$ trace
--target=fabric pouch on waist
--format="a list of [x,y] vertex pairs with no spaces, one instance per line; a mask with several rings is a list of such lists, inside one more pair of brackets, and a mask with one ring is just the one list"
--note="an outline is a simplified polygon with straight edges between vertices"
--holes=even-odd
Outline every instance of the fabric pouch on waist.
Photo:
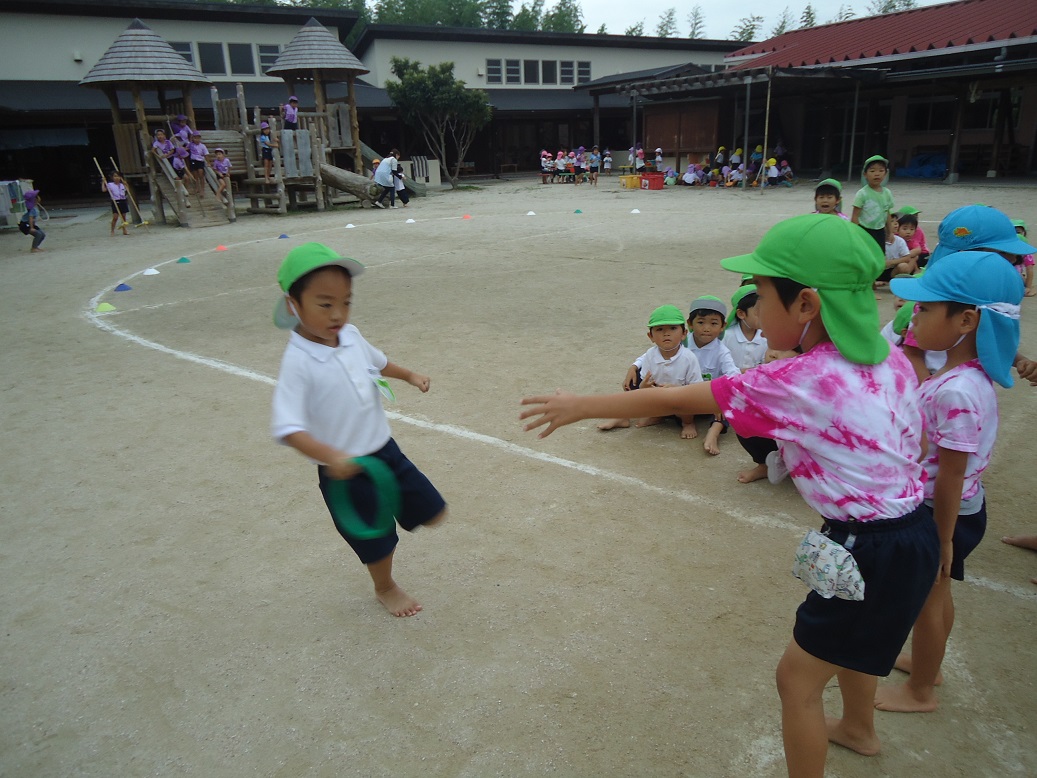
[[[865,585],[858,566],[849,549],[815,530],[809,530],[796,551],[792,571],[793,575],[801,580],[822,597],[828,599],[833,597],[853,601],[864,601]],[[855,536],[850,534],[847,543],[852,548]]]

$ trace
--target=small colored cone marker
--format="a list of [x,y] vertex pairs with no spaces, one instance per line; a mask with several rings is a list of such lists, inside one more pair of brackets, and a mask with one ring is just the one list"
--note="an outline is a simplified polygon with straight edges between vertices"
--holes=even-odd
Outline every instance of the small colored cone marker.
[[105,302],[99,304],[95,310],[100,313],[109,312],[116,310],[115,306],[109,303]]
[[405,223],[410,224],[416,223],[416,220],[412,218],[408,218]]
[[536,215],[534,211],[530,211],[525,215],[530,216],[534,216]]
[[573,212],[576,214],[581,214],[583,213],[581,209],[577,209]]
[[160,274],[160,272],[154,268],[148,268],[142,272],[142,276],[152,276]]
[[346,225],[346,229],[350,229],[355,228],[355,225],[351,223],[350,223]]
[[177,263],[184,264],[189,263],[192,261],[188,258],[186,257],[182,257],[177,260]]
[[215,250],[218,251],[227,251],[227,247],[226,246],[221,244],[217,246]]
[[633,214],[640,214],[640,213],[639,209],[634,208],[630,213]]
[[288,239],[289,237],[287,234],[283,233],[279,235],[279,239]]
[[462,219],[469,220],[472,218],[471,215],[467,214],[462,215]]
[[113,289],[117,292],[129,291],[133,288],[124,283],[120,283],[120,284]]

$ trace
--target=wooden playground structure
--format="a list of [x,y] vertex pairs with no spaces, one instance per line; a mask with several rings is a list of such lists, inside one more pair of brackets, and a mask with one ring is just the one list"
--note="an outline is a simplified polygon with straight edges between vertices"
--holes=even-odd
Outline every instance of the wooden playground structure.
[[[234,194],[249,200],[248,213],[284,214],[291,210],[311,206],[322,212],[328,205],[372,201],[382,189],[362,172],[378,156],[360,141],[355,98],[355,77],[368,71],[327,29],[311,18],[287,46],[267,74],[283,77],[290,94],[301,84],[312,84],[316,110],[298,112],[298,129],[285,129],[280,115],[262,115],[260,108],[247,109],[243,85],[237,83],[234,97],[221,99],[210,80],[173,50],[168,43],[137,19],[121,34],[79,85],[103,89],[111,103],[119,169],[129,184],[147,181],[157,223],[167,222],[167,206],[182,227],[222,225],[235,220]],[[231,163],[226,202],[217,201],[218,181],[210,165],[205,167],[205,197],[187,191],[168,160],[152,152],[152,127],[165,129],[175,144],[170,122],[183,114],[191,128],[197,129],[210,154],[220,147]],[[202,83],[211,87],[215,129],[198,129],[191,91]],[[273,159],[269,180],[265,174],[259,138],[263,121],[269,122]],[[117,93],[119,89],[132,92],[135,122],[123,123]],[[346,82],[348,92],[344,101],[328,101],[325,86],[329,82]],[[161,113],[150,115],[145,110],[143,90],[156,89]],[[345,154],[359,174],[333,165],[331,161]],[[424,184],[407,179],[406,187],[418,196],[426,195]],[[144,221],[137,208],[131,213],[136,223]]]

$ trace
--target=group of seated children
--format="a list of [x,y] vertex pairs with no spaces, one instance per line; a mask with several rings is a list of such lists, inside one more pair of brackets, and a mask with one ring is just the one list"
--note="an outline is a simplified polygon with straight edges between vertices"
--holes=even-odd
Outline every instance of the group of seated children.
[[[732,297],[730,315],[722,299],[712,295],[703,295],[692,301],[686,318],[678,307],[669,304],[657,308],[649,318],[647,335],[653,346],[632,362],[623,379],[623,391],[671,386],[682,386],[723,376],[736,376],[767,362],[793,355],[793,352],[777,352],[769,349],[760,327],[757,290],[747,276]],[[754,460],[755,467],[739,474],[738,479],[745,483],[768,476],[766,456],[777,448],[773,440],[739,437],[739,441]],[[722,414],[710,417],[703,450],[712,455],[720,454],[719,438],[728,428]],[[682,439],[695,439],[698,435],[693,414],[679,416]],[[630,427],[630,419],[611,419],[598,424],[598,429],[607,430]],[[635,421],[636,428],[660,424],[665,417],[648,417]]]
[[768,160],[768,165],[756,172],[742,163],[733,160],[742,158],[737,154],[732,156],[732,163],[710,168],[707,164],[693,163],[690,154],[686,170],[677,183],[688,186],[737,187],[744,183],[749,186],[793,186],[794,174],[787,161],[782,159],[780,166],[775,158]]
[[540,160],[542,184],[571,182],[578,185],[586,181],[596,187],[600,172],[603,168],[606,175],[611,175],[612,167],[612,154],[607,148],[602,155],[597,146],[592,146],[589,150],[581,146],[571,151],[562,148],[554,158],[548,150],[541,150]]

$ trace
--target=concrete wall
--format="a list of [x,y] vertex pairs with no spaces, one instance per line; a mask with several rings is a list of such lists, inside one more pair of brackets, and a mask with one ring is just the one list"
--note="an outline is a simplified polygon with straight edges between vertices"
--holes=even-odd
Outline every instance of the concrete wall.
[[723,65],[723,52],[696,51],[690,42],[687,49],[654,50],[561,45],[488,43],[376,40],[368,48],[362,59],[371,72],[363,78],[378,87],[384,87],[385,81],[393,78],[389,63],[393,56],[415,60],[426,66],[451,61],[455,63],[454,74],[470,87],[504,89],[551,89],[572,90],[572,84],[487,84],[485,76],[486,59],[574,60],[591,62],[591,79],[649,68],[692,62],[701,65]]

